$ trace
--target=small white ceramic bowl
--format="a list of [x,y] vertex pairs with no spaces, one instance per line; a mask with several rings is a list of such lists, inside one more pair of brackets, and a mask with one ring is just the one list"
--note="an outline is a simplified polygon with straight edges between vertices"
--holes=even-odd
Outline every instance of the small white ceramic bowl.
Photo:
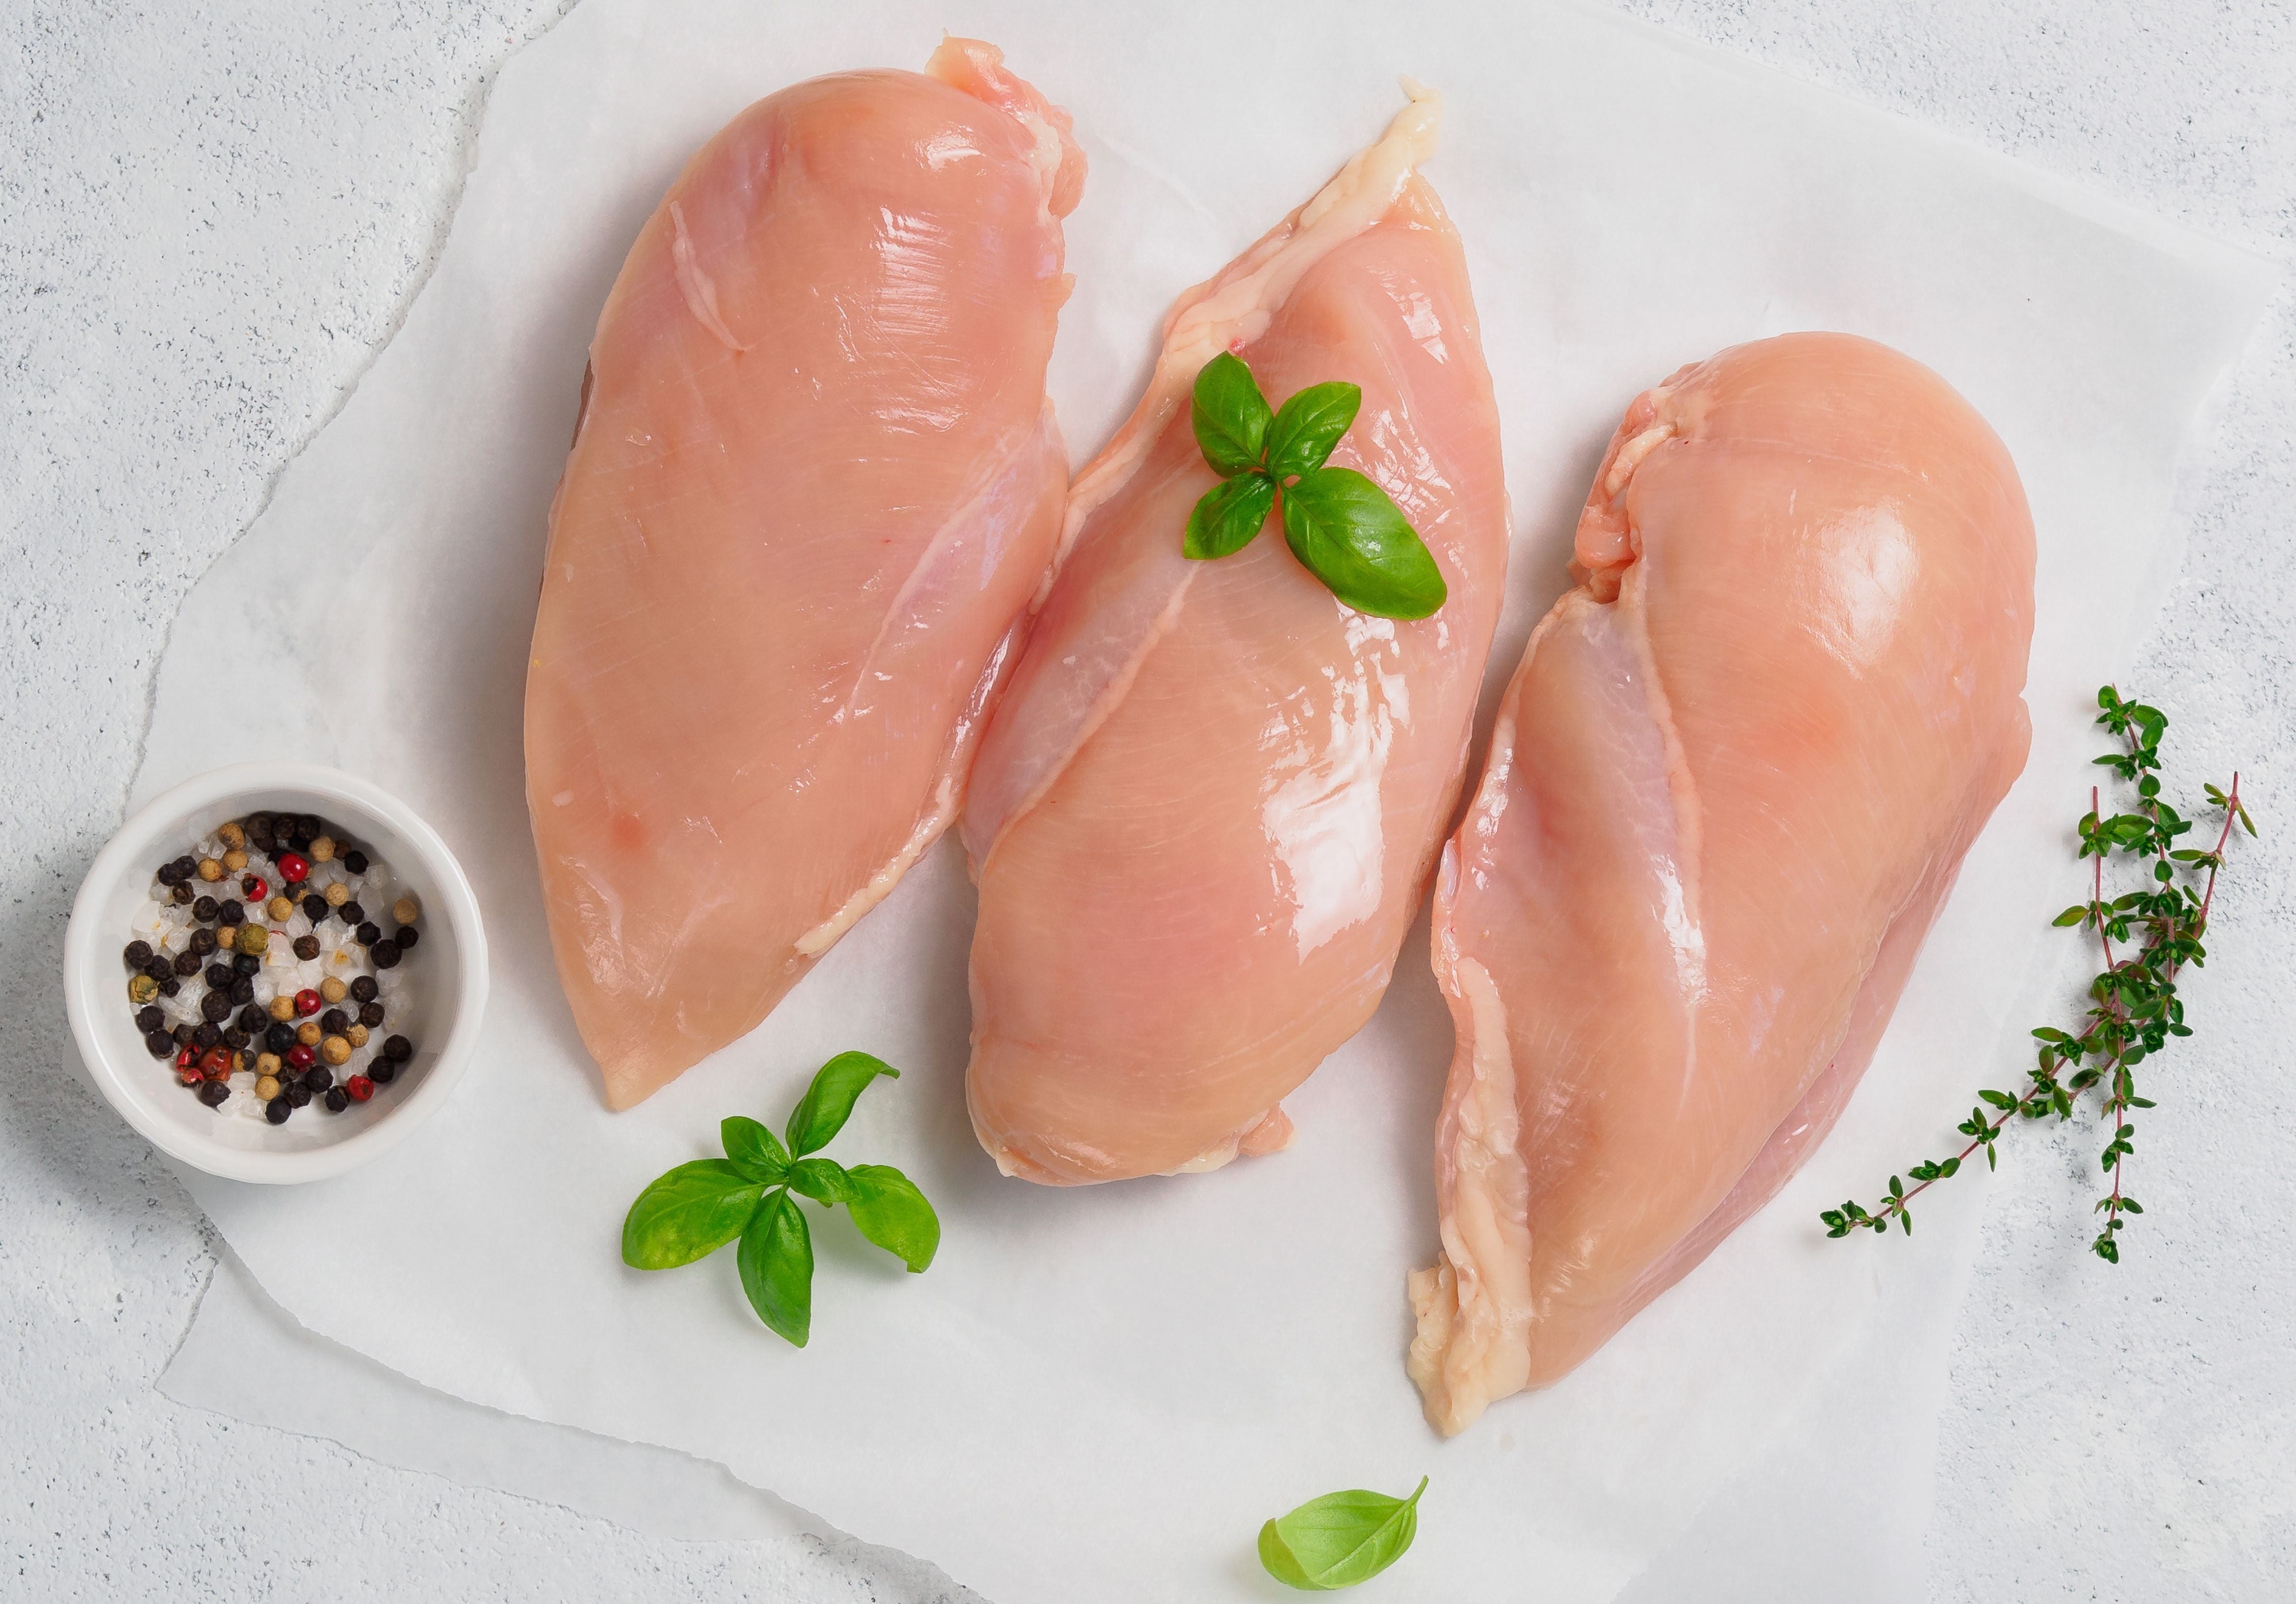
[[[246,1183],[296,1183],[341,1174],[377,1157],[407,1137],[446,1102],[473,1056],[488,989],[488,952],[479,909],[466,878],[439,835],[404,803],[355,775],[316,766],[258,763],[226,767],[188,781],[158,798],[130,818],[95,859],[75,900],[65,945],[67,1011],[85,1068],[99,1092],[127,1121],[164,1153],[212,1174]],[[392,1084],[339,1115],[307,1107],[283,1125],[215,1113],[177,1084],[168,1060],[153,1059],[135,1024],[121,952],[133,937],[130,921],[148,894],[154,871],[223,822],[258,811],[316,814],[340,825],[421,900],[422,941],[405,961],[412,1008],[388,1027],[416,1043],[416,1052]]]

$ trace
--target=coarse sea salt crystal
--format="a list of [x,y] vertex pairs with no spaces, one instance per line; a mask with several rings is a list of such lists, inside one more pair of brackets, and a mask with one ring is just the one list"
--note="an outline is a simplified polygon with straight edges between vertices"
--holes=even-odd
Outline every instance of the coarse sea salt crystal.
[[234,1073],[229,1078],[231,1095],[217,1113],[259,1120],[264,1117],[264,1105],[253,1093],[257,1077],[250,1070]]

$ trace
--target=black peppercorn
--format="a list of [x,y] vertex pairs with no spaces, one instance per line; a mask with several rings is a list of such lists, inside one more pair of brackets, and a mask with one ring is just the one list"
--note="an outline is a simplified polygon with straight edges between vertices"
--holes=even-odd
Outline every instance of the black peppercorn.
[[371,921],[362,921],[357,927],[354,933],[356,940],[365,945],[372,946],[381,938],[381,933],[379,926]]
[[372,1000],[363,1003],[358,1015],[358,1022],[371,1029],[381,1026],[386,1016],[384,1005],[378,1000]]
[[220,1031],[213,1023],[203,1023],[194,1027],[191,1043],[203,1051],[219,1045]]
[[220,1045],[235,1053],[244,1050],[249,1043],[250,1035],[247,1030],[235,1024],[221,1031]]
[[209,928],[201,927],[193,931],[188,942],[188,950],[201,956],[205,956],[215,952],[218,944],[215,932]]
[[316,1065],[300,1077],[301,1084],[316,1094],[330,1089],[333,1083],[332,1072],[325,1065]]
[[359,976],[350,983],[349,993],[352,998],[364,1003],[374,1000],[379,989],[376,982],[372,976]]
[[308,935],[296,938],[292,945],[292,949],[298,959],[307,962],[316,959],[320,951],[320,945],[316,937]]
[[234,958],[233,966],[235,972],[242,978],[251,978],[260,971],[261,959],[252,954],[240,953]]
[[419,929],[413,926],[402,926],[395,929],[392,939],[395,945],[403,952],[414,946],[421,937]]
[[301,898],[300,908],[307,917],[316,924],[324,920],[330,911],[324,896],[317,893],[311,893]]
[[397,966],[400,959],[400,951],[395,943],[385,939],[370,944],[369,953],[370,960],[378,970],[389,970]]
[[355,899],[347,902],[336,912],[347,926],[355,927],[365,921],[366,916],[362,904]]
[[266,1047],[271,1052],[283,1055],[296,1044],[297,1038],[294,1026],[285,1023],[274,1023],[268,1027],[265,1037]]
[[362,851],[355,848],[343,855],[342,862],[347,872],[353,875],[365,875],[370,862]]
[[311,1089],[299,1081],[288,1083],[283,1089],[283,1096],[291,1107],[299,1109],[308,1105],[312,1100],[314,1094]]
[[199,973],[201,967],[200,956],[187,951],[176,955],[172,966],[175,976],[187,978]]
[[236,978],[235,972],[227,963],[217,962],[207,966],[202,978],[207,985],[212,988],[227,989]]
[[379,1085],[390,1084],[395,1078],[400,1066],[388,1059],[378,1057],[368,1067],[367,1073],[370,1079]]
[[164,1011],[156,1005],[148,1005],[138,1011],[135,1017],[136,1027],[145,1034],[165,1031],[167,1022]]
[[220,904],[218,911],[218,923],[235,925],[244,922],[245,912],[243,904],[237,899],[230,899]]
[[233,1008],[227,994],[220,992],[209,991],[201,997],[200,1006],[202,1018],[210,1022],[219,1022],[230,1014]]
[[234,970],[234,978],[226,993],[234,1007],[252,1004],[254,988],[251,978],[237,975]]
[[126,965],[130,970],[144,970],[152,962],[154,955],[152,948],[145,941],[138,940],[127,945],[123,953]]
[[322,1100],[326,1109],[332,1113],[341,1113],[348,1105],[348,1096],[340,1088],[331,1088],[324,1093]]
[[186,880],[195,874],[197,868],[197,860],[189,855],[184,855],[173,861],[169,866],[177,880]]
[[265,1118],[273,1125],[284,1125],[291,1114],[292,1107],[284,1095],[273,1098],[265,1107]]
[[172,1040],[178,1048],[192,1044],[194,1028],[188,1023],[180,1023],[172,1027],[170,1034]]
[[171,902],[179,905],[185,905],[193,903],[196,895],[188,884],[179,883],[173,888],[170,897]]
[[217,900],[211,896],[201,896],[193,902],[193,908],[194,919],[203,922],[214,922],[220,909]]
[[321,1017],[320,1025],[324,1035],[341,1035],[348,1028],[351,1021],[347,1012],[340,1008],[327,1010]]
[[204,1080],[198,1086],[196,1095],[202,1103],[211,1109],[218,1108],[229,1099],[231,1090],[226,1081],[219,1080]]
[[381,1056],[394,1062],[404,1063],[413,1057],[414,1046],[407,1037],[398,1035],[394,1035],[387,1039],[382,1046]]
[[258,812],[249,815],[242,822],[242,828],[249,836],[269,835],[273,831],[275,815],[268,812]]
[[155,871],[154,879],[163,887],[172,888],[181,877],[177,874],[174,863],[171,862],[161,865]]
[[160,994],[164,997],[172,998],[179,994],[181,983],[171,973],[166,978],[159,980]]
[[270,1022],[267,1012],[259,1005],[250,1002],[241,1010],[234,1021],[238,1028],[247,1035],[250,1040],[266,1032]]
[[146,1033],[144,1040],[147,1050],[154,1059],[169,1057],[176,1050],[176,1044],[171,1035],[164,1030],[155,1029]]
[[297,822],[299,831],[309,838],[314,839],[328,833],[327,822],[321,817],[314,814],[299,816]]
[[175,974],[174,961],[166,953],[157,953],[144,967],[144,972],[155,980],[163,982]]

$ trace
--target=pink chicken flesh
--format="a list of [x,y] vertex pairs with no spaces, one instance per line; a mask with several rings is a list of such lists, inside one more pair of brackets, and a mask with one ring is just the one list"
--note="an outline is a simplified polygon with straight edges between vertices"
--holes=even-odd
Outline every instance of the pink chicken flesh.
[[[977,1134],[1007,1174],[1074,1184],[1210,1167],[1289,1142],[1281,1100],[1363,1024],[1381,999],[1456,799],[1470,722],[1500,598],[1506,535],[1496,413],[1457,237],[1414,168],[1432,142],[1438,107],[1426,96],[1309,203],[1173,310],[1151,389],[1129,422],[1078,482],[1068,516],[1077,540],[984,742],[964,824],[980,891],[971,974],[975,1020],[968,1095]],[[1240,354],[1275,405],[1312,382],[1347,379],[1363,387],[1361,414],[1332,460],[1367,473],[1392,495],[1438,558],[1450,599],[1431,618],[1403,623],[1353,613],[1301,567],[1272,528],[1236,557],[1191,563],[1180,550],[1190,507],[1216,480],[1193,438],[1186,398],[1201,364],[1224,348]]]
[[1494,1399],[1562,1378],[1777,1191],[1825,1134],[1864,1070],[1966,849],[2023,765],[2030,731],[2021,696],[2031,632],[2035,552],[2030,513],[2011,458],[1979,415],[1934,373],[1885,347],[1815,332],[1758,341],[1686,368],[1634,402],[1610,446],[1578,528],[1573,589],[1538,626],[1505,699],[1485,776],[1439,874],[1433,957],[1458,1033],[1437,1142],[1441,1262],[1411,1278],[1418,1329],[1409,1363],[1436,1426],[1457,1432]]
[[1084,176],[1065,116],[1007,72],[991,46],[951,38],[923,73],[842,74],[800,84],[750,107],[693,157],[639,235],[600,317],[577,436],[555,503],[527,688],[528,794],[555,956],[575,1019],[615,1108],[627,1107],[758,1024],[818,955],[884,894],[959,811],[962,780],[1016,627],[1054,558],[1068,473],[1044,389],[1057,312],[1068,292],[1061,225]]

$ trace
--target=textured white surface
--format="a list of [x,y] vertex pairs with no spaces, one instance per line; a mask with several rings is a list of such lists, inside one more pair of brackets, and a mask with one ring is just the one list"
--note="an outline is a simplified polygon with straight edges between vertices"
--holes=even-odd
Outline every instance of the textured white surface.
[[[151,1391],[210,1264],[199,1216],[147,1153],[68,1071],[53,966],[70,888],[118,814],[160,635],[179,594],[258,509],[273,475],[330,412],[397,321],[444,230],[488,75],[555,7],[430,4],[393,8],[241,4],[219,14],[0,6],[0,518],[8,764],[0,766],[0,1413],[15,1452],[0,1469],[1,1589],[27,1596],[389,1596],[439,1587],[451,1553],[457,1592],[596,1598],[670,1589],[811,1600],[934,1597],[933,1578],[882,1555],[647,1538],[565,1510],[380,1467],[324,1444],[186,1412]],[[2296,934],[2296,847],[2284,831],[2247,860],[2220,903],[2218,959],[2191,990],[2201,1035],[2168,1068],[2142,1150],[2149,1213],[2117,1274],[2083,1256],[2089,1133],[2025,1142],[1989,1188],[1987,1249],[1962,1324],[1929,1553],[1938,1598],[2264,1599],[2292,1585],[2290,1352],[2296,1285],[2283,1233],[2286,937]],[[2286,262],[2296,230],[2296,21],[2283,4],[2144,6],[2070,3],[2023,8],[1644,0],[1628,8],[1969,135]],[[2171,708],[2179,780],[2243,765],[2271,830],[2292,777],[2290,521],[2296,487],[2296,323],[2284,290],[2194,462],[2185,577],[2168,599],[2137,683]]]

